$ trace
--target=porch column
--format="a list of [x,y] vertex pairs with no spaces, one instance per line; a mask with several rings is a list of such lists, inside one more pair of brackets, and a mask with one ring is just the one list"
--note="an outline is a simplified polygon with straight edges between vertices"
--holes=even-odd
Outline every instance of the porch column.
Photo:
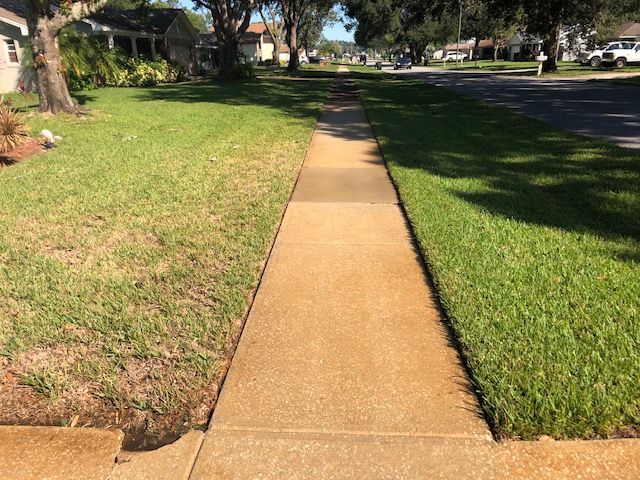
[[110,35],[107,37],[107,41],[109,50],[115,49],[114,48],[115,46],[114,37],[113,35]]
[[151,50],[151,57],[154,62],[156,60],[157,52],[156,54],[155,40],[154,38],[150,38]]
[[138,51],[137,47],[136,38],[134,37],[130,37],[131,42],[132,50],[133,57],[137,59],[138,57]]

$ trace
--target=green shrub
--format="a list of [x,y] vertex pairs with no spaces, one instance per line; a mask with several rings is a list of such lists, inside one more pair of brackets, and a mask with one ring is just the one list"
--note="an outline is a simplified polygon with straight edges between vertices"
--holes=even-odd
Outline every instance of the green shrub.
[[173,83],[186,80],[186,71],[181,67],[171,64],[167,61],[159,57],[156,61],[151,61],[141,57],[137,59],[132,58],[127,61],[126,69],[119,74],[115,82],[115,86],[128,87],[153,86],[162,83]]
[[69,90],[74,92],[83,91],[93,90],[96,86],[94,82],[94,73],[90,73],[78,75],[73,70],[69,74]]
[[242,79],[247,79],[255,77],[255,71],[254,67],[252,63],[239,63],[235,69],[235,77]]

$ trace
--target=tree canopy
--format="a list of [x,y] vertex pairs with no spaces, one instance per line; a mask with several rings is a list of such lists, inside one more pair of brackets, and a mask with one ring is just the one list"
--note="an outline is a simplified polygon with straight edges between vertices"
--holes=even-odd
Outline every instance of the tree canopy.
[[355,38],[358,43],[366,46],[374,44],[389,44],[391,38],[400,48],[408,48],[416,57],[428,43],[443,44],[453,39],[457,30],[457,16],[461,8],[463,15],[463,34],[467,38],[494,38],[494,44],[498,45],[518,30],[540,37],[543,41],[543,49],[548,58],[543,68],[547,71],[555,69],[559,48],[560,33],[563,28],[572,30],[575,35],[601,32],[601,37],[613,35],[616,26],[628,20],[636,20],[640,13],[640,0],[634,0],[474,0],[436,0],[429,2],[421,0],[342,0],[347,15],[354,20],[350,27],[355,28]]

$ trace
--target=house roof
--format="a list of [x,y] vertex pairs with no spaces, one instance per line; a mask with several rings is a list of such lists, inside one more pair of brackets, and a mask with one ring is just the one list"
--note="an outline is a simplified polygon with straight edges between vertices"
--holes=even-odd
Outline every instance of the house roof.
[[103,26],[110,30],[118,30],[125,31],[142,32],[150,34],[161,35],[165,34],[183,10],[179,9],[149,9],[148,14],[144,16],[140,16],[140,11],[136,10],[120,10],[107,7],[100,12],[89,17],[88,20]]
[[253,23],[250,23],[246,31],[246,33],[254,33],[261,34],[265,32],[266,28],[266,27],[263,22],[257,22]]
[[27,33],[26,28],[27,28],[25,16],[24,6],[21,0],[1,0],[0,9],[0,21],[19,27],[25,36]]
[[[164,35],[180,15],[184,13],[182,9],[157,9],[153,8],[149,10],[147,15],[141,16],[139,10],[122,10],[106,7],[102,11],[82,20],[88,23],[95,25],[94,30],[122,31],[135,32],[153,35]],[[25,12],[22,0],[0,0],[0,19],[5,19],[18,25],[26,27]],[[194,38],[197,33],[194,28]]]
[[486,39],[484,40],[480,40],[480,41],[477,46],[479,48],[484,48],[493,47],[494,45],[493,39]]
[[[451,50],[455,51],[456,49],[463,50],[468,50],[470,46],[468,42],[464,41],[465,42],[462,41],[458,44],[454,43],[450,44],[447,44],[444,48],[445,51],[449,51]],[[473,47],[473,44],[471,44],[471,47]]]
[[620,37],[635,37],[640,36],[640,23],[636,22],[630,22],[620,26],[618,29]]
[[199,46],[206,48],[218,48],[218,44],[217,39],[215,33],[209,33],[205,34],[199,34]]
[[262,33],[258,33],[246,31],[240,38],[239,42],[240,44],[259,43],[262,35]]

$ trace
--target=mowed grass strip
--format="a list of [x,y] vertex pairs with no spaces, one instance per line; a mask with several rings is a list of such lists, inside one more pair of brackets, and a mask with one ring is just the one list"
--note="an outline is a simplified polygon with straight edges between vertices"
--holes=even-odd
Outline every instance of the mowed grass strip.
[[271,80],[240,83],[198,83],[143,89],[103,89],[77,95],[93,113],[84,117],[28,118],[34,133],[45,127],[64,138],[47,154],[0,170],[0,422],[59,423],[80,414],[79,424],[110,425],[152,432],[181,429],[206,421],[227,361],[297,175],[329,85],[329,80],[306,81]]
[[532,439],[546,434],[559,439],[638,435],[640,424],[640,168],[640,157],[636,152],[590,140],[432,86],[412,81],[359,81],[364,104],[453,329],[459,341],[488,419],[498,437]]

